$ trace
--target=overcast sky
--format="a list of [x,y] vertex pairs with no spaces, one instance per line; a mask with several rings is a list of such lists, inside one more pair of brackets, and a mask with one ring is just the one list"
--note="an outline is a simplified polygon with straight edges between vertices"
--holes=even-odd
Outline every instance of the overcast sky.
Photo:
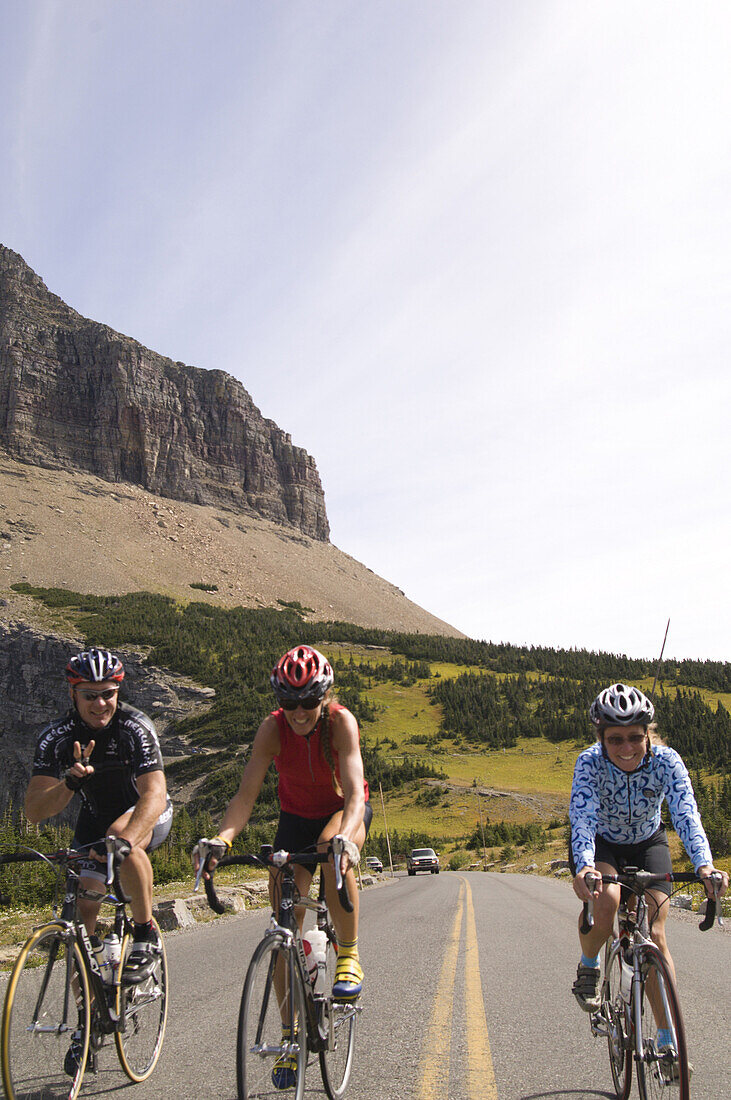
[[475,638],[656,656],[670,615],[667,655],[731,659],[729,440],[731,308],[731,8],[726,1],[511,0],[6,0],[0,20],[0,241],[17,251],[74,308],[179,361],[227,371],[240,379],[261,410],[314,456],[321,474],[334,544],[402,588],[413,601]]

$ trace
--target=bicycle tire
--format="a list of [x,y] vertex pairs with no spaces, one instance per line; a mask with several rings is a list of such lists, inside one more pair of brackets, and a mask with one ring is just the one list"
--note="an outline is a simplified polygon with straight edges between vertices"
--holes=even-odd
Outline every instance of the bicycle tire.
[[614,1086],[619,1100],[628,1100],[631,1091],[632,1077],[632,1031],[627,1006],[620,992],[621,970],[621,950],[612,950],[611,944],[607,943],[605,951],[604,968],[601,995],[601,1012],[607,1031],[610,1066]]
[[[296,958],[280,933],[268,933],[256,948],[247,970],[241,1001],[237,1032],[237,1084],[239,1100],[281,1097],[284,1085],[275,1085],[273,1074],[284,1070],[275,1064],[288,1052],[294,1056],[293,1081],[286,1094],[294,1100],[303,1100],[307,1057],[307,1025],[304,986]],[[291,996],[280,1011],[274,980],[274,970],[278,964],[294,975]],[[294,1041],[284,1040],[282,1015],[288,1019]]]
[[[85,959],[77,943],[70,940],[64,924],[52,923],[37,929],[24,944],[9,978],[0,1027],[0,1045],[3,1083],[7,1100],[74,1100],[80,1090],[89,1054],[91,1024],[90,1015],[90,989]],[[66,1074],[64,1067],[73,1034],[81,1030],[81,1055],[74,1074]]]
[[[157,922],[153,917],[153,923],[158,939],[160,950],[149,977],[139,984],[132,985],[118,982],[115,1007],[118,1014],[125,1016],[125,1029],[114,1033],[118,1058],[125,1073],[135,1084],[146,1080],[154,1070],[160,1055],[165,1033],[168,1007],[168,969],[164,941]],[[121,968],[132,945],[132,937],[126,932],[121,945]]]
[[[643,959],[642,1012],[642,1050],[638,1049],[637,1068],[637,1080],[641,1100],[666,1100],[671,1094],[674,1100],[689,1100],[690,1095],[688,1062],[685,1030],[675,983],[665,958],[655,946],[648,946],[645,950]],[[668,1010],[677,1041],[677,1078],[669,1076],[673,1064],[657,1058],[657,1027],[647,993],[647,983],[655,979],[659,990],[664,992]]]
[[326,1092],[330,1100],[341,1100],[347,1088],[352,1070],[358,1009],[354,1004],[332,1001],[330,994],[334,981],[337,952],[329,937],[326,952],[327,967],[326,972],[326,999],[323,1007],[322,1030],[327,1032],[328,1047],[319,1051],[321,1075]]

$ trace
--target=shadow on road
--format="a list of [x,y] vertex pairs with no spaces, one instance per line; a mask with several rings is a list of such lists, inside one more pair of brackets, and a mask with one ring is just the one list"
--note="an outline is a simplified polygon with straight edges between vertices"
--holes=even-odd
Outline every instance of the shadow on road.
[[567,1089],[563,1090],[554,1090],[547,1092],[529,1094],[525,1094],[521,1096],[520,1100],[550,1100],[550,1098],[579,1097],[583,1098],[594,1097],[602,1098],[600,1100],[614,1100],[615,1096],[614,1092],[580,1089]]

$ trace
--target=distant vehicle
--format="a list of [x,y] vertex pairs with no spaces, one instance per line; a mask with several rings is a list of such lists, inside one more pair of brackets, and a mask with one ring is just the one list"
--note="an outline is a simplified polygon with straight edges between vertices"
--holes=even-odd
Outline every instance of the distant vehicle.
[[373,872],[380,873],[383,871],[383,865],[380,859],[374,856],[368,856],[365,861],[367,869]]
[[438,857],[434,850],[430,848],[418,848],[412,850],[410,854],[407,858],[407,869],[409,876],[414,875],[419,871],[428,871],[433,874],[438,874],[440,870],[440,866]]

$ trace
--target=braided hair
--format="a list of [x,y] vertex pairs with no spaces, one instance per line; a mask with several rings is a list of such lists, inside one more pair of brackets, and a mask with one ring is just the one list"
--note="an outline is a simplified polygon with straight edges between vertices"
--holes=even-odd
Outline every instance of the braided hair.
[[343,791],[336,773],[332,743],[332,723],[329,706],[337,700],[329,692],[321,712],[320,740],[324,757],[330,769],[333,787],[336,793],[342,797]]

